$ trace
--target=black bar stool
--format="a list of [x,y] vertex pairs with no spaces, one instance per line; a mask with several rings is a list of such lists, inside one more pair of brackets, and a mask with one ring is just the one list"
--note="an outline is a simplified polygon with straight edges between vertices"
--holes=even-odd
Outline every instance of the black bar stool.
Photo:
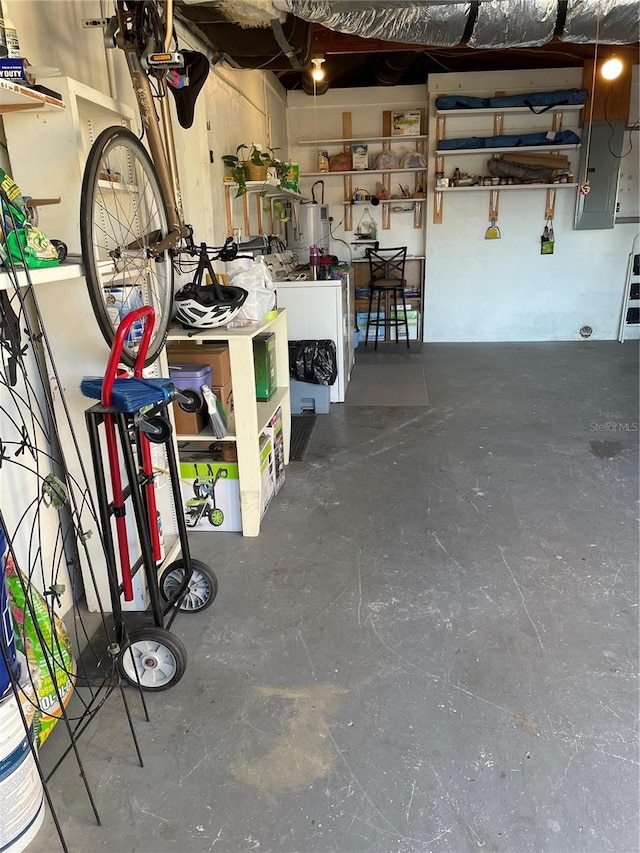
[[[378,328],[382,326],[389,329],[389,338],[391,338],[391,329],[395,327],[395,340],[399,342],[399,328],[405,327],[407,349],[409,346],[409,333],[407,315],[407,309],[404,292],[406,283],[405,274],[405,267],[407,247],[366,249],[366,255],[369,261],[370,275],[369,287],[370,291],[367,323],[364,343],[367,345],[370,327],[375,328],[375,339],[374,350],[378,348]],[[382,294],[390,294],[390,301],[385,300],[385,310],[393,305],[392,316],[380,317]],[[377,297],[376,317],[372,316],[374,293]],[[402,303],[402,317],[398,310],[398,299],[399,295]]]

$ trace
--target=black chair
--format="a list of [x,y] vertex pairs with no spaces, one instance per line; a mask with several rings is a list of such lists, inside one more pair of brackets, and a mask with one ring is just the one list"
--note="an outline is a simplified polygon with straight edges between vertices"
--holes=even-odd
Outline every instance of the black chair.
[[[375,348],[377,351],[378,339],[378,328],[382,326],[389,330],[389,340],[391,336],[391,329],[395,327],[395,340],[399,342],[399,328],[405,327],[407,349],[409,346],[409,334],[406,303],[404,294],[406,282],[405,275],[405,267],[407,247],[366,249],[370,270],[370,278],[369,285],[370,291],[367,323],[364,343],[367,344],[370,326],[375,329]],[[372,316],[374,294],[377,296],[376,317]],[[381,302],[384,293],[385,318],[381,318]],[[399,296],[402,304],[402,317],[398,309],[398,300]],[[388,293],[390,298],[385,298]]]

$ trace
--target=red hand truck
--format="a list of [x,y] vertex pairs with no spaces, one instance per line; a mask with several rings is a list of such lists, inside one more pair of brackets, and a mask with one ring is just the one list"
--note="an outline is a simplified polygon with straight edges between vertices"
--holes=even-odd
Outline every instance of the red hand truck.
[[[181,510],[180,480],[167,406],[174,400],[188,411],[193,410],[194,398],[176,389],[168,379],[145,379],[142,373],[155,319],[153,308],[146,306],[126,314],[118,327],[104,376],[84,379],[81,387],[85,396],[98,397],[100,401],[85,412],[97,492],[97,499],[117,646],[117,666],[122,677],[145,690],[164,690],[176,685],[186,670],[187,656],[184,644],[168,630],[179,612],[199,612],[210,606],[217,595],[218,585],[216,575],[208,565],[190,557],[185,518]],[[175,507],[181,558],[162,566],[151,443],[164,444],[170,484]],[[146,580],[153,623],[127,630],[121,600],[133,601],[133,578],[142,568]],[[135,324],[144,326],[132,376],[118,376],[123,347]],[[133,563],[130,556],[130,538],[127,532],[127,505],[131,503],[140,553]],[[107,473],[102,450],[102,434],[106,445]],[[112,534],[112,518],[115,522],[117,557]]]

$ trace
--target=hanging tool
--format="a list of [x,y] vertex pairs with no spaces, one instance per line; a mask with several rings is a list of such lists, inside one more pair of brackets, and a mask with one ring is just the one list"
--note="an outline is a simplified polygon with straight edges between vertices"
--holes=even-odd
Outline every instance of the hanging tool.
[[496,223],[498,219],[499,201],[499,192],[496,190],[490,190],[489,211],[489,216],[490,224],[485,233],[485,240],[501,239],[501,233],[499,228]]
[[546,222],[541,237],[541,254],[546,255],[554,254],[554,245],[555,241],[553,225],[553,219],[549,217]]

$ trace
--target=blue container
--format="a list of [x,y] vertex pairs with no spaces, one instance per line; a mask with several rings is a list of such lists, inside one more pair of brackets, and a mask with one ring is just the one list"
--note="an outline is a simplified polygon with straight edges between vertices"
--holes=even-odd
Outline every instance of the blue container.
[[5,576],[5,557],[7,549],[6,540],[2,527],[0,525],[0,647],[0,700],[11,689],[11,676],[6,664],[7,660],[15,678],[19,679],[20,667],[17,659],[10,607]]
[[201,391],[203,385],[211,386],[211,365],[190,363],[172,362],[169,365],[170,379],[178,390],[194,390]]

